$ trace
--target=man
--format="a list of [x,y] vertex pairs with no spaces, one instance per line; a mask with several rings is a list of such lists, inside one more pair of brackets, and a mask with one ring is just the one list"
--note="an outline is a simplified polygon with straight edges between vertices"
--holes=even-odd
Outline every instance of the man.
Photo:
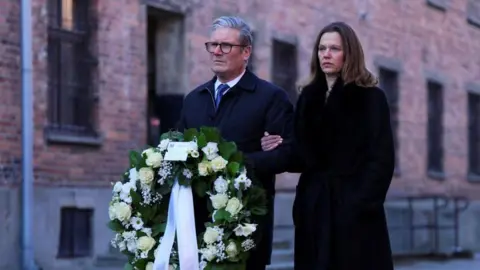
[[[266,81],[259,78],[246,68],[252,49],[252,35],[249,27],[241,18],[224,16],[213,21],[210,39],[205,45],[211,57],[211,68],[215,75],[213,79],[199,86],[186,96],[178,127],[180,131],[190,128],[198,128],[202,126],[214,126],[218,128],[225,139],[236,143],[239,148],[253,165],[256,178],[261,181],[267,192],[269,212],[261,226],[262,239],[247,263],[247,270],[264,270],[270,262],[272,248],[273,228],[273,211],[275,188],[275,174],[283,172],[287,156],[285,151],[289,144],[283,143],[273,151],[262,151],[261,144],[261,139],[265,131],[274,134],[280,134],[288,142],[292,136],[293,106],[284,90]],[[197,231],[204,231],[204,222],[208,220],[208,214],[205,200],[195,198],[195,213],[197,225]]]

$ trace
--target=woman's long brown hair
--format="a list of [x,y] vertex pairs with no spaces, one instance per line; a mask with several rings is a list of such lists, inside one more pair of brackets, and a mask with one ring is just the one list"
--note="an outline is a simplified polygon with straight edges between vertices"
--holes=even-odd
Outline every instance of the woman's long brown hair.
[[354,82],[357,86],[371,87],[376,86],[378,82],[377,78],[366,68],[364,53],[362,46],[354,30],[350,26],[343,22],[333,22],[322,29],[317,37],[313,48],[310,67],[310,76],[307,85],[313,83],[318,80],[321,76],[325,76],[321,69],[318,57],[318,48],[321,37],[326,33],[335,32],[341,36],[342,42],[342,46],[344,53],[344,64],[341,73],[341,77],[344,83],[346,84]]

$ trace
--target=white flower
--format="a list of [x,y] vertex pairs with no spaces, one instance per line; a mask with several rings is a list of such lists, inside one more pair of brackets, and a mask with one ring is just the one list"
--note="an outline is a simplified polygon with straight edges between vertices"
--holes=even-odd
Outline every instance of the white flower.
[[154,264],[152,262],[148,262],[146,266],[145,270],[153,270],[153,268]]
[[242,236],[246,237],[250,235],[254,232],[256,231],[256,224],[247,224],[249,223],[242,225],[238,225],[234,230],[234,232],[236,236]]
[[185,168],[183,171],[183,175],[188,179],[192,178],[193,174],[189,169]]
[[217,241],[220,235],[220,233],[216,230],[210,227],[208,227],[205,232],[203,238],[204,242],[208,244],[211,244]]
[[156,242],[152,237],[148,236],[143,236],[139,238],[137,242],[137,248],[142,251],[147,251],[147,252],[152,249]]
[[130,192],[131,190],[136,191],[136,187],[134,183],[130,182],[126,182],[128,183],[123,184],[122,189],[120,193],[120,199],[127,203],[131,203],[132,201],[132,197],[131,199]]
[[225,193],[228,189],[228,182],[221,176],[215,180],[214,185],[215,191],[218,193]]
[[199,265],[200,270],[204,270],[206,268],[207,264],[207,262],[202,260]]
[[143,228],[140,230],[149,236],[151,236],[152,232],[152,229],[150,228]]
[[202,148],[202,150],[205,154],[206,155],[208,160],[212,160],[218,156],[218,147],[217,143],[213,142],[208,142],[206,146]]
[[218,251],[216,246],[214,245],[210,245],[200,251],[201,252],[203,257],[208,261],[212,261],[215,258]]
[[251,239],[245,239],[247,240],[243,241],[241,245],[245,252],[246,251],[247,251],[253,248],[254,246],[255,248],[255,244],[253,240]]
[[231,214],[233,216],[235,216],[243,207],[243,206],[239,199],[235,197],[230,199],[229,199],[225,210]]
[[246,175],[247,174],[241,173],[234,181],[234,186],[237,190],[241,190],[241,189],[245,190],[251,186],[252,182]]
[[169,142],[170,144],[170,139],[164,139],[159,143],[158,147],[161,151],[165,151],[167,149]]
[[140,230],[142,229],[144,224],[141,218],[139,217],[133,217],[130,222],[130,223],[135,230]]
[[154,172],[151,168],[145,167],[144,167],[139,170],[139,178],[141,183],[145,185],[147,185],[151,184],[154,179]]
[[224,169],[225,169],[226,165],[227,165],[228,161],[223,158],[224,157],[218,156],[212,160],[211,163],[212,169],[216,172],[218,172]]
[[110,220],[112,220],[116,219],[116,213],[115,204],[111,204],[109,207],[108,212]]
[[138,173],[136,169],[137,168],[131,168],[129,171],[129,180],[131,183],[135,183],[138,179]]
[[120,251],[124,251],[126,249],[126,245],[124,241],[118,243],[118,247]]
[[211,202],[212,200],[212,205],[214,209],[220,209],[226,206],[227,206],[228,198],[229,197],[225,194],[217,194],[210,196]]
[[113,211],[115,216],[118,220],[122,222],[127,221],[130,219],[131,215],[132,214],[130,205],[129,205],[124,202],[118,202],[120,203],[116,203],[111,207],[113,207]]
[[193,150],[189,152],[190,156],[192,156],[194,158],[198,158],[199,156],[199,152],[197,150]]
[[118,193],[120,193],[122,189],[123,184],[119,181],[117,181],[114,186],[113,188],[113,192]]
[[225,250],[229,258],[234,258],[238,255],[238,251],[237,246],[235,243],[236,242],[231,241],[227,246]]
[[128,240],[126,244],[127,248],[128,251],[132,253],[135,253],[137,249],[137,243],[135,239],[132,239]]
[[157,152],[153,152],[147,155],[146,164],[148,166],[150,166],[154,168],[158,168],[161,166],[163,159],[162,154]]
[[198,164],[198,169],[200,177],[201,176],[206,176],[210,173],[211,167],[211,166],[208,162],[204,161],[202,161],[202,162]]

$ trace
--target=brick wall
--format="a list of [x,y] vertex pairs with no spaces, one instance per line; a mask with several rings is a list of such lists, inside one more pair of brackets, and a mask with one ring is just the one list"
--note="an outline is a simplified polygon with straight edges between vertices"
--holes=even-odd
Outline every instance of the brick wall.
[[[103,0],[93,2],[98,13],[98,26],[94,38],[98,40],[95,47],[98,52],[98,61],[99,129],[103,142],[97,146],[87,146],[79,144],[68,144],[46,143],[44,130],[48,123],[47,114],[48,105],[47,64],[47,5],[45,0],[33,0],[32,5],[33,59],[34,72],[33,77],[34,105],[34,157],[36,181],[43,184],[68,185],[88,185],[105,184],[118,179],[128,162],[127,150],[141,146],[145,143],[146,133],[145,103],[146,99],[146,62],[145,42],[146,28],[144,8],[134,1],[126,1],[119,6],[116,1]],[[0,152],[3,157],[8,156],[21,157],[21,103],[19,21],[19,1],[5,0],[0,2],[0,34],[2,42],[0,44],[0,91],[2,95],[0,106]]]
[[[271,47],[273,38],[295,43],[298,49],[298,69],[301,76],[307,75],[310,55],[315,36],[322,26],[334,20],[344,20],[355,28],[363,43],[369,67],[376,73],[378,64],[395,63],[400,67],[399,159],[400,173],[394,180],[392,193],[433,192],[460,193],[480,198],[480,184],[467,182],[467,152],[466,83],[480,83],[480,28],[467,21],[467,0],[449,1],[446,10],[427,4],[427,0],[411,1],[381,0],[373,1],[301,1],[294,5],[289,1],[201,1],[187,0],[179,2],[163,0],[147,0],[142,3],[185,14],[186,48],[184,57],[187,70],[187,89],[178,89],[185,92],[208,79],[212,75],[208,66],[208,57],[203,44],[207,38],[207,27],[213,18],[225,14],[239,14],[250,22],[255,32],[254,64],[257,75],[271,80]],[[146,132],[145,122],[146,98],[146,8],[137,1],[96,0],[98,18],[99,84],[99,126],[105,140],[100,147],[45,144],[43,129],[47,123],[46,48],[46,0],[33,0],[35,121],[35,162],[37,181],[44,183],[94,183],[114,180],[126,163],[126,151],[131,147],[143,145]],[[0,46],[0,89],[3,98],[0,107],[0,153],[20,157],[20,97],[18,1],[8,0],[0,3],[0,35],[2,39]],[[445,81],[444,129],[445,181],[430,180],[426,173],[426,78],[434,73]],[[295,176],[278,184],[280,188],[292,188],[295,184]]]

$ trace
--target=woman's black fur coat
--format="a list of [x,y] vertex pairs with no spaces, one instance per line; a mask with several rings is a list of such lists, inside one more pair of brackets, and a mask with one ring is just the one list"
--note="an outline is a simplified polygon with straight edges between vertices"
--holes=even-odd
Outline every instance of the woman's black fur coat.
[[394,172],[394,146],[390,122],[389,108],[384,92],[376,87],[360,87],[354,83],[344,84],[341,79],[337,80],[326,102],[325,95],[327,88],[326,79],[322,78],[304,88],[297,103],[295,121],[295,161],[303,161],[298,164],[292,164],[292,171],[302,172],[297,188],[297,192],[293,210],[295,229],[295,270],[393,270],[389,238],[383,204]]

